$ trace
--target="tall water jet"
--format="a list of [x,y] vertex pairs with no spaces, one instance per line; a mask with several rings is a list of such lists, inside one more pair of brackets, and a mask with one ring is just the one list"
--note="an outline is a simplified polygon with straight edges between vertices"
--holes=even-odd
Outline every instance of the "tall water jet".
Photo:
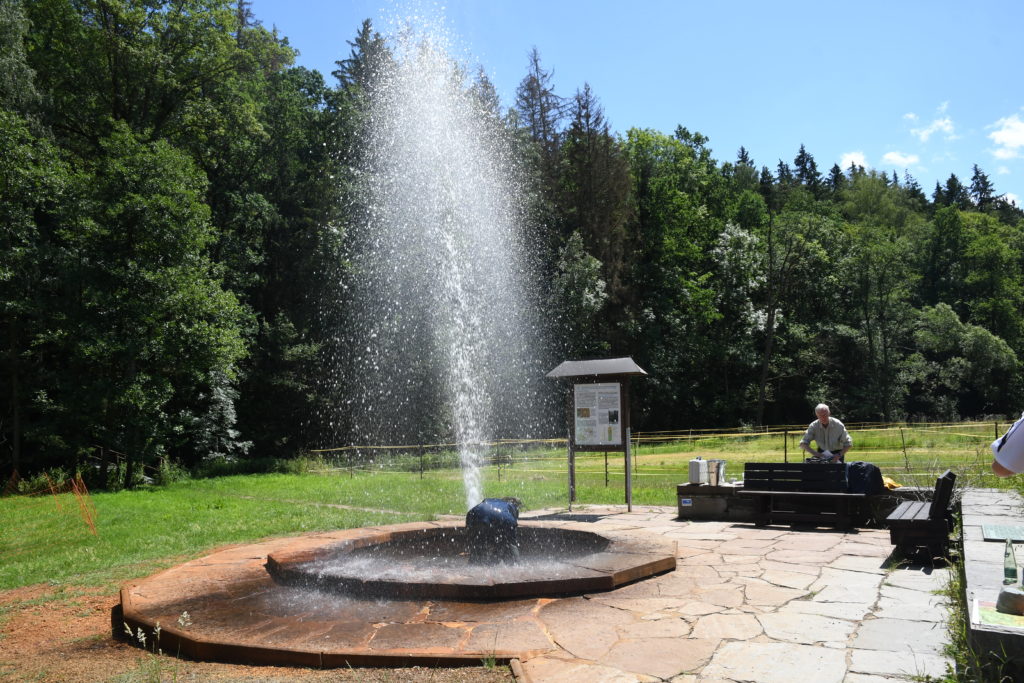
[[483,498],[480,474],[480,444],[496,437],[496,423],[507,432],[515,421],[531,421],[535,402],[529,391],[541,374],[536,358],[535,321],[524,284],[530,270],[524,255],[524,211],[511,138],[479,86],[466,83],[465,71],[450,56],[444,31],[405,28],[379,54],[369,55],[370,73],[365,89],[365,125],[358,171],[360,225],[355,226],[350,271],[352,301],[345,332],[349,362],[351,434],[357,443],[414,444],[437,438],[455,438],[462,463],[467,510]]

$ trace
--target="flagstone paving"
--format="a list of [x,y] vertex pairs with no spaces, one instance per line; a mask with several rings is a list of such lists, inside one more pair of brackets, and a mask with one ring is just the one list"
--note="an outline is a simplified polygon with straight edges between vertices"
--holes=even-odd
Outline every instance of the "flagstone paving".
[[[526,681],[593,682],[645,681],[763,683],[873,683],[943,676],[952,662],[942,652],[948,640],[945,603],[940,593],[947,583],[947,570],[917,567],[887,568],[891,547],[887,530],[798,530],[724,522],[679,521],[673,508],[590,507],[573,511],[535,511],[522,517],[594,532],[610,531],[677,542],[675,570],[605,592],[559,598],[533,598],[501,602],[397,601],[303,595],[298,589],[274,585],[263,566],[269,552],[319,538],[281,539],[227,549],[150,577],[124,589],[140,612],[148,610],[168,626],[184,609],[212,641],[226,635],[254,647],[278,647],[297,652],[296,662],[306,666],[340,666],[384,655],[450,661],[488,657],[516,657]],[[203,614],[204,605],[217,601],[238,602],[236,616],[220,622]]]
[[947,570],[915,566],[890,569],[886,564],[892,550],[887,531],[863,529],[853,532],[765,527],[719,522],[677,521],[673,510],[646,507],[627,514],[620,508],[590,508],[576,511],[598,534],[604,525],[662,535],[679,543],[677,570],[612,592],[564,599],[550,604],[538,615],[558,648],[522,659],[522,668],[529,680],[587,681],[759,682],[876,683],[944,676],[953,663],[942,652],[948,640],[945,599],[940,595],[948,579]]

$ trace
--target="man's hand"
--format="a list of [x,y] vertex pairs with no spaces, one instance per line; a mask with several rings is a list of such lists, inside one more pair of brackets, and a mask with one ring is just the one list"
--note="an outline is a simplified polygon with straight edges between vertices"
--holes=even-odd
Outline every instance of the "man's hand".
[[1006,468],[997,461],[993,460],[991,467],[993,472],[1000,477],[1007,477],[1012,476],[1016,473]]

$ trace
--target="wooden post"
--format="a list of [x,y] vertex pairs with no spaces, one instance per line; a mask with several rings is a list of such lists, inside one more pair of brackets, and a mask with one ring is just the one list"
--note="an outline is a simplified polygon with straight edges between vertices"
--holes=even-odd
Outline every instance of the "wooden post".
[[569,494],[569,508],[571,512],[572,503],[576,501],[576,487],[575,464],[575,452],[571,430],[569,431],[567,440],[568,454],[568,472]]
[[900,432],[902,445],[903,455],[904,453],[906,471],[910,473],[910,466],[909,459],[907,453],[904,435],[903,427],[901,425]]
[[424,448],[422,444],[418,445],[419,467],[419,472],[420,478],[422,481],[424,474]]
[[609,485],[609,480],[608,457],[608,452],[606,449],[604,452],[604,463],[605,485],[606,489]]
[[784,463],[788,463],[788,430],[784,430]]
[[625,466],[625,495],[628,513],[632,511],[632,474],[630,468],[631,434],[631,428],[627,427],[626,431]]

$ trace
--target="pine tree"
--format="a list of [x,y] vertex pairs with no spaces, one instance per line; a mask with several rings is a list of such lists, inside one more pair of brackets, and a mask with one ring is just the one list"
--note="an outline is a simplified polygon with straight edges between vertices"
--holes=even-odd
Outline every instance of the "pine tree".
[[351,49],[349,57],[336,62],[338,69],[331,73],[337,78],[342,89],[350,91],[357,86],[364,89],[371,86],[384,63],[388,61],[390,54],[384,39],[379,32],[373,31],[371,19],[364,19],[354,40],[347,42]]
[[779,208],[778,204],[779,194],[778,188],[776,187],[774,177],[767,166],[762,166],[758,186],[758,191],[764,200],[766,205],[771,212],[777,211]]
[[784,187],[788,187],[792,184],[794,179],[792,170],[787,163],[780,159],[778,162],[777,167],[776,177],[778,184]]
[[515,108],[534,142],[540,146],[545,157],[553,157],[557,151],[560,135],[559,131],[566,105],[562,98],[555,94],[552,83],[553,73],[542,68],[538,50],[534,46],[529,55],[528,72],[517,88]]
[[829,172],[828,178],[826,179],[825,184],[834,195],[846,186],[846,177],[838,164],[833,164]]
[[[543,222],[556,222],[560,173],[562,133],[561,128],[566,106],[565,101],[554,92],[552,81],[553,74],[542,67],[538,50],[534,46],[529,55],[528,71],[517,88],[514,109],[518,117],[519,124],[532,141],[536,157],[535,176],[538,196],[542,198],[540,213],[544,215]],[[558,249],[557,238],[550,248]]]
[[982,212],[989,212],[992,208],[995,197],[994,192],[994,187],[987,175],[981,170],[977,164],[974,164],[972,177],[969,192],[970,197],[976,207]]
[[794,161],[795,173],[795,177],[798,182],[803,185],[816,197],[820,196],[821,186],[821,175],[817,168],[816,162],[811,154],[806,151],[805,146],[801,144],[798,154]]
[[[748,152],[742,145],[738,152],[736,164],[732,170],[733,184],[736,192],[740,193],[746,190],[757,190],[758,186],[758,173]],[[723,172],[728,165],[728,164],[723,166]]]
[[944,193],[947,205],[954,206],[961,210],[967,210],[972,208],[970,195],[967,189],[955,174],[951,174],[946,183]]
[[601,106],[587,83],[582,90],[578,90],[572,101],[571,122],[566,132],[562,152],[561,205],[565,213],[564,223],[569,231],[579,230],[587,250],[600,260],[604,268],[604,277],[612,304],[619,304],[624,296],[625,276],[627,271],[626,226],[629,215],[629,167],[619,143],[611,134]]
[[754,164],[748,152],[744,146],[741,146],[737,154],[737,165],[743,165],[753,167]]
[[917,180],[907,171],[904,172],[903,190],[911,205],[915,211],[922,212],[926,210],[928,203],[926,195]]

